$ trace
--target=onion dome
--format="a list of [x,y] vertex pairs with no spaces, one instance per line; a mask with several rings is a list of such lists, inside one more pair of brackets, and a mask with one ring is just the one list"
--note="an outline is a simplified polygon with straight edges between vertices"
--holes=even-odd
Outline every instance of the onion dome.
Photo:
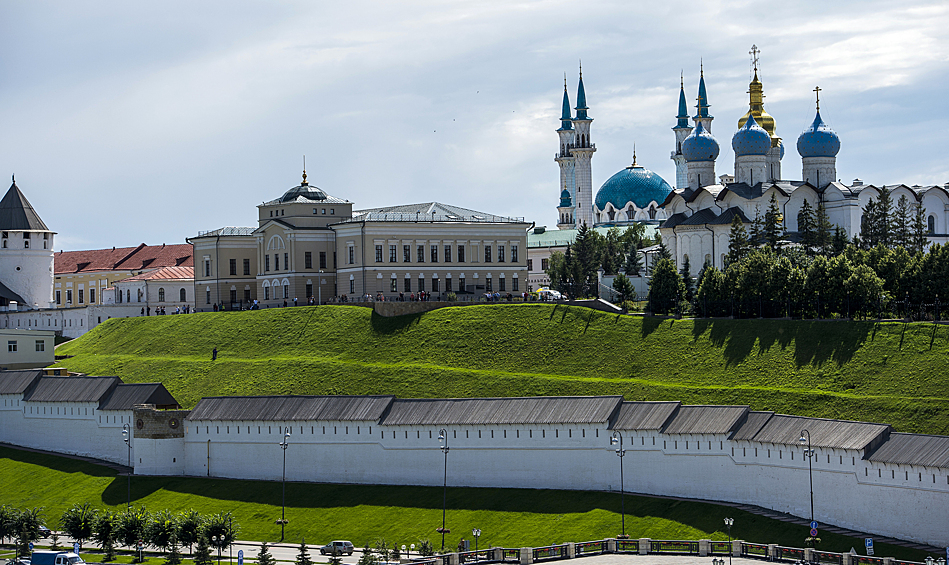
[[766,155],[771,147],[771,138],[767,131],[762,127],[758,125],[753,115],[750,115],[743,126],[735,133],[732,139],[732,147],[736,156],[751,155]]
[[783,141],[779,140],[778,145],[780,152],[779,160],[783,160],[783,158],[785,155],[785,147],[783,143]]
[[838,135],[827,125],[823,121],[818,111],[814,121],[799,137],[797,143],[797,147],[799,154],[803,157],[835,157],[840,148],[840,141]]
[[682,152],[687,162],[702,161],[715,161],[719,154],[720,149],[718,143],[712,135],[706,131],[701,122],[698,122],[692,133],[686,138],[682,144]]
[[564,189],[561,193],[560,198],[560,203],[559,207],[572,207],[572,199],[570,194],[568,190]]
[[659,175],[637,164],[634,156],[634,160],[632,165],[618,172],[611,177],[601,186],[596,195],[594,202],[597,209],[604,210],[607,204],[611,203],[615,209],[623,210],[630,202],[640,209],[646,209],[652,201],[661,204],[672,191],[672,187]]
[[776,126],[774,118],[764,110],[763,105],[764,94],[763,93],[763,86],[758,77],[756,69],[752,82],[749,85],[749,110],[738,122],[738,127],[742,128],[749,117],[753,116],[758,125],[765,129],[772,138],[777,138],[775,132]]

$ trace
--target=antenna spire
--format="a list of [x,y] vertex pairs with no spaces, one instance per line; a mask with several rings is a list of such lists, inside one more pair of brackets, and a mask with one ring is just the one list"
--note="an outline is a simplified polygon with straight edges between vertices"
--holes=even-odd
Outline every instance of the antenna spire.
[[636,145],[634,142],[633,155],[633,161],[632,166],[635,167],[637,166],[636,147]]
[[680,70],[680,88],[684,88],[684,70]]
[[566,93],[567,91],[567,75],[565,71],[564,76],[564,89]]
[[704,63],[703,58],[700,58],[700,76],[704,76]]
[[579,76],[582,81],[582,59],[580,59],[579,62]]
[[306,185],[307,183],[306,165],[305,160],[305,154],[303,157],[303,166],[302,185]]
[[816,102],[817,110],[819,113],[819,93],[822,89],[819,86],[815,86],[814,92],[816,93]]

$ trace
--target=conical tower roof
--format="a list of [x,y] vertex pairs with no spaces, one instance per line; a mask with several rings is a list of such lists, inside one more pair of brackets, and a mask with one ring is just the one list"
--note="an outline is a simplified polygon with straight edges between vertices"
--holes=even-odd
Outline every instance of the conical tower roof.
[[561,130],[568,130],[572,129],[572,118],[566,81],[566,76],[565,78],[562,108],[561,122],[562,122]]
[[22,231],[27,230],[50,231],[29,202],[17,186],[14,177],[13,184],[0,202],[0,230],[9,231]]
[[684,128],[689,127],[689,116],[684,89],[684,84],[683,79],[680,78],[680,90],[678,107],[677,124],[676,128]]

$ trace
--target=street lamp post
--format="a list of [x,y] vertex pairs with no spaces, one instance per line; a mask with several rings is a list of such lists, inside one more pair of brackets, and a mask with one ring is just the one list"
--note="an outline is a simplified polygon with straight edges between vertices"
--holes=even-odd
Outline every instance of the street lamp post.
[[618,445],[618,447],[615,451],[620,459],[621,491],[621,500],[622,532],[618,539],[628,539],[628,537],[625,533],[625,501],[624,476],[623,463],[625,454],[625,450],[623,446],[623,437],[620,431],[614,431],[611,437],[610,442],[611,445]]
[[481,534],[481,530],[477,528],[476,528],[472,530],[472,534],[475,539],[476,545],[476,551],[475,560],[477,563],[478,559],[479,539],[479,538]]
[[442,526],[440,529],[442,539],[441,546],[441,550],[444,551],[445,545],[445,535],[447,531],[445,526],[446,522],[447,498],[447,460],[449,449],[447,432],[444,428],[439,430],[438,442],[441,444],[440,448],[444,455],[444,471],[443,494],[443,519]]
[[282,503],[281,526],[281,537],[280,542],[284,541],[284,534],[286,521],[285,516],[285,497],[286,491],[285,487],[286,467],[286,451],[289,444],[290,433],[288,428],[284,435],[283,441],[279,445],[283,451],[283,462],[282,485]]
[[131,429],[130,424],[124,424],[122,433],[123,439],[127,446],[128,454],[127,488],[127,509],[130,509],[130,479],[132,470],[131,457]]
[[811,447],[811,440],[809,431],[807,429],[803,429],[799,440],[801,444],[808,446],[803,455],[808,458],[809,472],[810,498],[810,522],[814,522],[814,503],[813,484],[812,463],[815,452]]
[[324,272],[323,270],[319,270],[318,287],[318,301],[317,305],[321,305],[321,296],[322,276]]
[[[729,559],[729,565],[733,564],[732,563],[732,553],[733,553],[732,549],[731,536],[730,532],[731,528],[734,523],[734,519],[726,517],[724,520],[724,522],[727,528],[728,533],[729,545],[728,549]],[[722,563],[724,562],[722,559]]]

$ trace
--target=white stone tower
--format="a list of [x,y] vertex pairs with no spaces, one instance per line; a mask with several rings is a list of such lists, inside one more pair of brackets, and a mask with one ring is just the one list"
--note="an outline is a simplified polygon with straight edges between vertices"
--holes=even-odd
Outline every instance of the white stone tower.
[[576,193],[575,159],[572,152],[575,142],[575,132],[573,128],[571,111],[567,89],[566,75],[564,81],[564,90],[562,107],[561,126],[557,131],[559,136],[560,148],[554,160],[560,165],[560,175],[558,215],[558,229],[572,229],[576,227],[576,213],[575,209]]
[[674,161],[676,168],[676,188],[684,188],[688,186],[688,172],[686,160],[682,153],[682,144],[692,131],[693,128],[689,125],[689,119],[686,100],[684,90],[684,79],[680,75],[680,90],[677,120],[677,124],[673,129],[676,139],[676,148],[672,153],[670,158]]
[[574,166],[576,182],[576,196],[574,203],[576,210],[576,224],[578,228],[584,222],[590,227],[594,226],[593,208],[592,172],[591,165],[592,156],[596,149],[590,138],[590,127],[593,119],[587,116],[587,107],[581,67],[577,99],[576,116],[573,120],[575,132],[574,136],[575,142],[572,152],[575,160]]
[[14,177],[12,186],[0,202],[0,309],[8,309],[15,301],[19,310],[51,307],[53,300],[54,259],[53,250],[53,232],[49,230],[17,186]]

